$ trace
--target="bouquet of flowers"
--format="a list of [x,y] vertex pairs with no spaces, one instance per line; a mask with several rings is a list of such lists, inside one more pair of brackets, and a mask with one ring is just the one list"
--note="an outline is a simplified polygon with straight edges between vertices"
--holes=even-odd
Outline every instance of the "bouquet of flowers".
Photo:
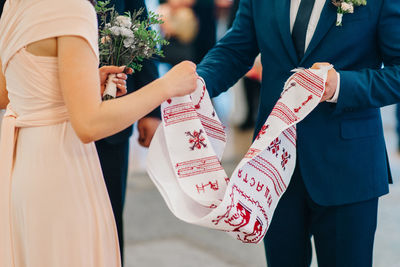
[[[144,59],[148,59],[154,56],[163,56],[163,52],[158,48],[169,43],[157,31],[150,28],[154,25],[162,24],[160,16],[150,11],[147,19],[140,19],[145,10],[141,9],[133,13],[127,12],[123,15],[118,14],[113,7],[109,7],[110,1],[98,1],[96,7],[96,11],[99,17],[99,38],[100,64],[105,65],[126,66],[126,68],[132,68],[134,72],[141,70],[141,63]],[[106,86],[103,96],[103,100],[106,100],[115,98],[117,89],[115,84],[112,81],[116,74],[110,74]]]

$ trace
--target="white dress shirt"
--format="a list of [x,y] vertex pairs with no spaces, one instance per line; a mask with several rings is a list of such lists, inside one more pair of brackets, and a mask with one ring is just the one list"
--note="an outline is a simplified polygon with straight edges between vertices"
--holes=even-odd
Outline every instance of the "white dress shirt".
[[[305,49],[306,51],[308,47],[315,32],[317,26],[324,6],[326,2],[326,0],[315,0],[314,8],[313,9],[308,26],[306,36]],[[290,13],[290,28],[291,32],[292,32],[301,0],[291,0]],[[340,75],[341,74],[337,73],[338,77],[338,83],[336,91],[333,97],[329,100],[326,102],[337,103],[340,87]]]

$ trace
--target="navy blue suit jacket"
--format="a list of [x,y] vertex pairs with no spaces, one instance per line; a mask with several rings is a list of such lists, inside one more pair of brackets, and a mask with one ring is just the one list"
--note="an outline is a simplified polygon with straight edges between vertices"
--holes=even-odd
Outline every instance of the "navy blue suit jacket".
[[400,102],[400,7],[399,0],[368,0],[368,5],[355,8],[354,14],[344,15],[342,28],[335,26],[336,18],[336,10],[331,1],[327,0],[314,36],[303,58],[298,60],[290,33],[290,0],[241,0],[238,13],[232,28],[208,55],[198,67],[198,72],[205,80],[211,96],[216,96],[229,88],[250,69],[257,54],[261,52],[263,68],[263,78],[256,134],[265,121],[279,97],[286,79],[291,75],[290,70],[300,66],[310,68],[314,62],[328,62],[333,64],[341,76],[340,93],[337,104],[321,103],[305,120],[298,124],[298,134],[297,151],[299,165],[307,190],[314,201],[321,205],[338,205],[357,202],[380,196],[388,192],[388,180],[390,175],[379,107]]

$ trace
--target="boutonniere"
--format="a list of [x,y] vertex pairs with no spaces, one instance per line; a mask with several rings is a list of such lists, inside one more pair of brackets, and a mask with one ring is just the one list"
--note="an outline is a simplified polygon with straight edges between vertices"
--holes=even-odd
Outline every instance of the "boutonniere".
[[360,6],[363,5],[367,5],[367,0],[332,0],[333,6],[334,4],[337,8],[337,19],[336,26],[342,26],[342,22],[343,16],[344,14],[353,13],[354,13],[354,7]]

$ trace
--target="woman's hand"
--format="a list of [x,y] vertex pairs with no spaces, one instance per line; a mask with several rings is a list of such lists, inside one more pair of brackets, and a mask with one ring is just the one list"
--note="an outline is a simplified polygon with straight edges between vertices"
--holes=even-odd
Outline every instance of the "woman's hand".
[[107,80],[109,74],[116,74],[117,77],[112,81],[117,85],[117,97],[125,95],[127,92],[126,82],[127,78],[127,74],[132,74],[133,70],[130,68],[128,68],[128,71],[124,73],[125,67],[125,66],[118,67],[116,66],[104,66],[99,69],[99,70],[101,86],[101,95],[103,95],[105,88]]
[[195,91],[197,86],[197,82],[198,76],[196,72],[196,68],[197,66],[193,63],[189,61],[185,61],[175,66],[167,73],[160,79],[164,81],[165,87],[166,85],[167,94],[169,98],[174,97],[184,96],[190,94]]

